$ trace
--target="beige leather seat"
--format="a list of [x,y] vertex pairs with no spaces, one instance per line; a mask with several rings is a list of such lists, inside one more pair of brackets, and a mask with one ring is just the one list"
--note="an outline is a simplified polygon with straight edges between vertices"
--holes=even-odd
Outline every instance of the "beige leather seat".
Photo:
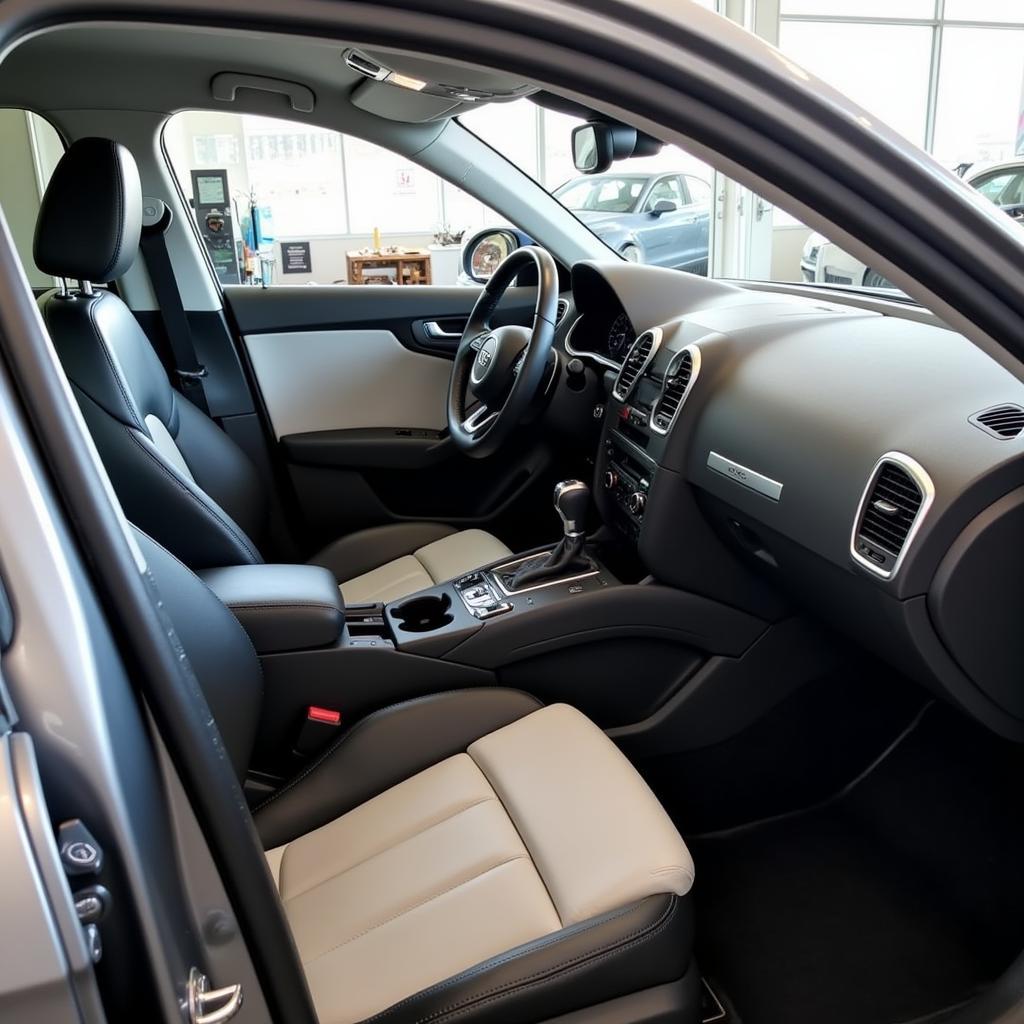
[[[485,686],[435,693],[396,704],[357,720],[289,782],[277,789],[251,815],[269,868],[251,898],[264,899],[276,881],[281,907],[260,907],[279,926],[288,925],[322,1024],[539,1024],[569,1015],[574,1024],[597,1021],[607,1024],[696,1024],[700,1019],[700,978],[692,958],[692,862],[680,835],[639,774],[607,736],[581,713],[564,705],[546,706],[522,691]],[[262,718],[269,713],[260,662],[247,631],[214,592],[150,537],[134,533],[202,692],[193,694],[218,753],[243,782],[252,763]]]
[[[689,966],[689,910],[682,900],[693,884],[694,868],[683,839],[638,773],[601,730],[570,706],[556,705],[539,709],[485,735],[330,822],[267,852],[322,1024],[347,1024],[368,1019],[407,1021],[544,1019],[575,1005],[592,1005],[609,996],[649,989],[683,978]],[[528,1009],[538,1000],[536,1017]]]
[[[403,555],[340,583],[342,593],[347,605],[392,601],[451,579],[509,556],[512,552],[493,535],[478,529],[469,529],[452,533],[418,547],[409,554]],[[319,564],[326,564],[318,557]]]

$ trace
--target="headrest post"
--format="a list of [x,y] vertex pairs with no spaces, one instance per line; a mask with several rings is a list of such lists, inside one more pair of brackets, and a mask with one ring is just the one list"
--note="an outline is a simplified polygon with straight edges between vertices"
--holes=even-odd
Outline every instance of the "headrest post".
[[67,281],[65,277],[58,277],[58,282],[59,294],[63,297],[68,297],[69,291]]
[[89,296],[94,295],[92,284],[87,280],[79,279],[78,283],[80,292],[84,295]]

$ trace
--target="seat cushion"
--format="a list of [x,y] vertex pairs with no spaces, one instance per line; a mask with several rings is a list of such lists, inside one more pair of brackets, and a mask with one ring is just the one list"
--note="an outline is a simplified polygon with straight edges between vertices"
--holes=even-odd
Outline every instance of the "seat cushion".
[[[325,825],[267,853],[323,1024],[350,1024],[394,1007],[402,1019],[418,1019],[417,999],[429,1004],[429,1016],[445,1017],[447,1002],[461,1018],[471,1005],[490,1010],[495,1000],[487,972],[504,972],[500,989],[510,1000],[535,993],[539,956],[551,984],[574,976],[589,959],[607,957],[617,938],[624,951],[634,948],[641,936],[675,935],[665,923],[676,913],[674,900],[688,892],[693,880],[693,863],[680,836],[642,779],[609,739],[581,714],[562,704],[538,710],[486,736]],[[657,984],[684,975],[689,951],[679,950],[674,961],[644,954],[644,972],[654,966],[671,977],[652,976]],[[569,957],[559,951],[563,938],[586,947]],[[506,978],[522,959],[522,978]],[[650,896],[662,901],[656,908],[645,900]]]
[[492,535],[482,530],[470,529],[451,534],[417,548],[409,554],[396,558],[351,579],[339,581],[346,604],[352,604],[393,601],[430,587],[509,556],[511,552],[504,544]]

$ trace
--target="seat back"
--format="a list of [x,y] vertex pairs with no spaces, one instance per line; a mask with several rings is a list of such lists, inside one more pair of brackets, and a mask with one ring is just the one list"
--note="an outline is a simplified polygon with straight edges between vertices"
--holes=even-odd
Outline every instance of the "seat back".
[[81,290],[55,289],[38,300],[43,318],[108,474],[129,519],[193,569],[261,561],[258,545],[266,527],[267,499],[260,478],[247,456],[215,423],[171,387],[164,368],[134,316],[118,296],[104,290],[94,292],[87,282],[106,282],[120,277],[138,256],[142,197],[137,168],[128,149],[108,140],[87,137],[72,144],[55,170],[41,204],[34,245],[35,264],[45,273],[81,281]]

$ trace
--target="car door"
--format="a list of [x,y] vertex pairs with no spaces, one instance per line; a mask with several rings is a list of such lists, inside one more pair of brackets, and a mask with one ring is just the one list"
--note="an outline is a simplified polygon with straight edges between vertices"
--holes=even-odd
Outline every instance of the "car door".
[[[668,267],[685,265],[688,247],[693,247],[689,229],[693,223],[691,216],[685,209],[686,199],[681,176],[672,174],[662,176],[654,181],[640,207],[638,234],[642,243],[647,263]],[[655,213],[656,204],[665,202],[675,203],[673,211]]]
[[[360,528],[408,519],[486,526],[504,534],[499,523],[526,519],[515,512],[548,486],[549,448],[526,430],[490,459],[470,459],[457,452],[446,431],[446,400],[453,355],[480,289],[458,285],[459,247],[432,247],[436,223],[444,223],[444,197],[464,213],[470,197],[445,197],[446,183],[409,160],[365,142],[296,122],[187,112],[172,119],[168,146],[181,189],[190,200],[201,237],[212,209],[219,237],[215,241],[225,306],[279,472],[290,488],[305,544],[311,547]],[[510,289],[494,322],[531,324],[536,290],[528,286]],[[266,288],[225,283],[225,231],[234,234],[238,278],[267,276]],[[255,197],[249,206],[222,202],[240,193]],[[482,222],[491,213],[476,203]]]

